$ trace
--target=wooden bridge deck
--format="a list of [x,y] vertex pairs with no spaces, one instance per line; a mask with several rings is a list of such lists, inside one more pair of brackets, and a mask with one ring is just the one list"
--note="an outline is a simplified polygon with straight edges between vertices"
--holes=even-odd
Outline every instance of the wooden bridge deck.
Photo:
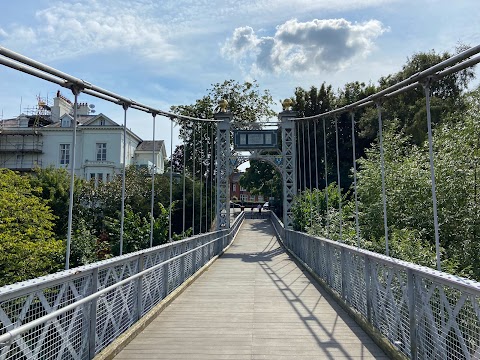
[[221,257],[179,297],[117,355],[115,359],[233,359],[237,360],[250,359],[387,359],[387,357],[351,318],[319,287],[310,281],[306,274],[302,272],[279,245],[269,220],[253,219],[245,221],[235,241],[228,251]]

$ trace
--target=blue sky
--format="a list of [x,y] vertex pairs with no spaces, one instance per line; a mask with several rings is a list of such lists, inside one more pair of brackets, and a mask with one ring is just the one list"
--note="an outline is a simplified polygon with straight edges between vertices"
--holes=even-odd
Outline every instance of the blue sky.
[[[292,95],[296,86],[308,87],[326,82],[338,88],[351,81],[377,82],[380,77],[398,71],[413,53],[432,50],[453,52],[458,43],[474,46],[480,44],[480,28],[478,24],[479,0],[336,0],[95,0],[73,1],[43,0],[20,0],[0,2],[0,45],[8,48],[99,86],[135,100],[168,111],[171,105],[191,104],[204,95],[211,85],[229,79],[241,81],[256,79],[262,89],[269,89],[280,109],[280,100]],[[53,98],[59,87],[0,65],[0,114],[5,118],[17,116],[21,108],[35,105],[37,95]],[[129,109],[126,125],[146,140],[152,138],[151,115]],[[81,94],[80,101],[96,104],[96,112],[101,112],[120,123],[124,120],[121,107]],[[157,118],[156,138],[165,139],[169,150],[170,125],[167,119]],[[71,97],[66,89],[62,89],[62,94]]]

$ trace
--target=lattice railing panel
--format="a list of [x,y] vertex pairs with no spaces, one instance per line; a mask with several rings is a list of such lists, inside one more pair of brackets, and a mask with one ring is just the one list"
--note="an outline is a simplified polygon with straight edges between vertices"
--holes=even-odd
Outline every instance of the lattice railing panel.
[[97,299],[97,305],[96,342],[96,351],[103,348],[127,329],[136,321],[136,296],[137,286],[135,281],[131,281],[123,286],[118,287]]
[[405,352],[410,348],[410,321],[408,304],[407,274],[405,270],[394,268],[384,263],[373,262],[371,268],[372,272],[371,281],[372,305],[372,322],[375,327],[396,346]]
[[388,341],[407,357],[421,359],[480,359],[480,283],[457,277],[430,269],[336,242],[285,229],[277,218],[273,216],[273,221],[278,234],[284,234],[282,240],[286,247],[300,259],[355,311],[385,336]]
[[469,354],[471,359],[480,359],[480,296],[447,287],[443,284],[430,279],[416,279],[416,285],[415,310],[418,335],[418,353],[421,358],[430,359],[445,359],[470,358],[464,354]]
[[[167,295],[166,284],[166,277],[165,275],[167,264],[146,274],[142,279],[142,294],[144,294],[142,298],[142,315],[146,313],[162,300]],[[145,256],[144,259],[144,269],[148,269],[167,260],[167,249],[163,248],[162,250]]]
[[367,299],[366,292],[367,294],[365,274],[365,259],[364,257],[354,253],[346,252],[344,258],[345,262],[344,266],[351,270],[347,272],[347,277],[344,285],[345,289],[345,296],[346,300],[349,304],[360,312],[363,316],[367,317]]
[[338,294],[342,294],[342,270],[343,272],[341,257],[341,253],[339,248],[334,247],[330,247],[329,257],[330,271],[331,276],[330,285]]
[[[3,347],[0,353],[0,359],[42,359],[52,353],[60,359],[82,359],[88,354],[84,339],[87,335],[89,307],[84,305],[78,308],[30,330],[21,337],[17,337],[13,342]],[[17,297],[13,296],[0,302],[0,310],[1,334],[69,305],[91,293],[92,279],[92,274],[88,273],[83,276],[77,277],[63,283],[57,283],[50,286],[29,292]],[[61,344],[55,340],[63,337],[67,339]]]
[[[167,292],[174,289],[217,254],[234,238],[227,229],[218,232],[196,236],[192,238],[104,261],[25,282],[0,288],[0,360],[21,359],[90,359],[134,323],[140,317],[166,297]],[[234,222],[235,233],[244,217],[243,212]],[[169,261],[174,255],[180,258]]]
[[[181,284],[181,271],[184,271],[180,267],[180,259],[177,259],[169,263],[168,270],[168,293],[171,293],[175,289]],[[176,244],[170,247],[170,251],[169,258],[172,258],[179,255],[181,249],[180,245]]]

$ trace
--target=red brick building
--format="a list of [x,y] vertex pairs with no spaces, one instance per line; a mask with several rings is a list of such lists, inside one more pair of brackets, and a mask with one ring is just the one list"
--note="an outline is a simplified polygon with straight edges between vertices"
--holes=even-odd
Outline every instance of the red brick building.
[[244,188],[240,187],[240,179],[243,175],[242,171],[237,173],[233,173],[230,177],[230,201],[234,203],[242,204],[247,205],[255,204],[259,204],[263,205],[267,201],[263,195],[252,195]]

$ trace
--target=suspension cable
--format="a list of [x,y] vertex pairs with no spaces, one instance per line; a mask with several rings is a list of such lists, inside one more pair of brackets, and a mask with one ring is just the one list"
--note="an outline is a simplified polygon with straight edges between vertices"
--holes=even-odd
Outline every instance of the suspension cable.
[[152,163],[151,174],[152,178],[151,191],[151,201],[150,222],[150,247],[154,246],[153,245],[153,240],[154,218],[154,196],[155,182],[156,166],[155,143],[155,121],[156,113],[152,113],[152,118],[153,128],[152,132],[153,136],[152,157]]
[[302,160],[304,167],[303,165],[304,183],[304,189],[303,187],[304,192],[304,194],[307,188],[306,165],[307,167],[306,161],[305,142],[306,144],[305,137],[305,128],[306,122],[303,122],[302,125],[302,140],[303,156]]
[[383,144],[382,117],[382,110],[381,105],[378,101],[376,105],[377,106],[378,116],[379,131],[380,153],[381,170],[382,190],[383,213],[384,229],[385,237],[386,255],[389,256],[389,243],[388,234],[387,211],[386,202],[385,179],[385,173],[384,150]]
[[310,227],[312,226],[313,222],[313,212],[312,199],[313,195],[312,188],[312,176],[311,155],[311,151],[310,130],[310,123],[307,123],[307,130],[308,150],[308,155],[309,175],[309,188],[310,192],[309,196],[310,210]]
[[192,235],[195,235],[195,175],[196,177],[195,169],[195,165],[196,157],[195,159],[196,149],[196,123],[192,121],[193,141],[193,145],[192,160],[193,164],[192,183]]
[[317,189],[315,198],[316,202],[317,211],[319,214],[319,206],[318,191],[319,187],[318,160],[318,155],[317,136],[317,124],[318,120],[314,120],[314,137],[315,157],[315,179],[316,189]]
[[[77,78],[10,50],[0,45],[0,64],[4,65],[60,85],[66,87],[71,87],[72,84],[81,88],[84,93],[118,104],[125,103],[131,104],[131,107],[146,112],[155,112],[159,115],[187,120],[206,121],[217,122],[220,120],[208,119],[200,119],[171,113],[142,104],[109,91],[101,88],[81,79]],[[377,99],[397,91],[404,91],[411,85],[418,85],[418,81],[432,75],[437,76],[439,71],[450,66],[447,70],[444,70],[445,76],[454,71],[459,71],[467,67],[473,66],[480,61],[480,57],[464,60],[480,52],[480,44],[470,48],[408,78],[375,94],[339,109],[313,116],[305,119],[313,119],[333,115],[334,113],[347,112],[353,107],[361,107],[371,103]]]
[[339,207],[339,241],[343,243],[342,232],[342,221],[343,223],[342,214],[342,201],[341,182],[340,169],[339,146],[338,125],[338,118],[339,117],[335,116],[335,124],[336,146],[336,150],[337,172],[338,185]]
[[433,207],[434,226],[435,242],[436,252],[437,270],[441,271],[440,245],[439,234],[439,228],[437,208],[436,186],[435,179],[434,159],[433,148],[432,123],[431,125],[430,97],[430,85],[428,81],[424,85],[424,89],[426,97],[427,126],[428,130],[429,153],[429,157],[431,178],[431,187]]
[[169,240],[171,243],[172,239],[172,219],[173,197],[173,128],[174,122],[175,121],[171,120],[170,143],[170,196],[169,217]]
[[182,221],[182,234],[184,238],[185,236],[186,212],[186,153],[187,144],[186,140],[187,136],[186,137],[188,123],[186,121],[185,123],[184,129],[183,148],[183,200]]
[[76,140],[77,120],[78,116],[77,112],[78,104],[78,95],[80,92],[78,88],[72,87],[72,92],[74,95],[74,112],[73,121],[72,144],[72,156],[70,176],[69,208],[68,211],[68,223],[67,238],[66,251],[65,270],[68,270],[70,265],[71,240],[72,232],[73,212],[73,208],[75,177],[75,169],[76,147]]
[[124,144],[123,149],[123,155],[122,174],[121,207],[121,213],[120,236],[120,252],[119,256],[123,254],[123,248],[124,226],[125,200],[125,190],[126,168],[126,155],[127,149],[126,130],[127,112],[129,105],[126,103],[122,104],[124,110],[123,139]]
[[355,209],[355,217],[356,231],[357,243],[357,247],[360,248],[360,237],[358,209],[357,185],[357,175],[356,158],[356,154],[355,131],[355,124],[354,113],[352,110],[351,115],[352,137],[352,144],[353,164],[354,186]]
[[326,131],[325,118],[322,119],[323,127],[323,134],[324,156],[324,166],[325,188],[325,193],[326,209],[326,213],[325,217],[326,221],[326,230],[327,238],[329,235],[329,206],[328,185],[328,178],[327,157],[327,148],[326,135]]
[[202,232],[202,226],[203,204],[203,124],[200,124],[200,177],[200,185],[199,204],[199,208],[200,212],[199,217],[199,234],[203,233]]

